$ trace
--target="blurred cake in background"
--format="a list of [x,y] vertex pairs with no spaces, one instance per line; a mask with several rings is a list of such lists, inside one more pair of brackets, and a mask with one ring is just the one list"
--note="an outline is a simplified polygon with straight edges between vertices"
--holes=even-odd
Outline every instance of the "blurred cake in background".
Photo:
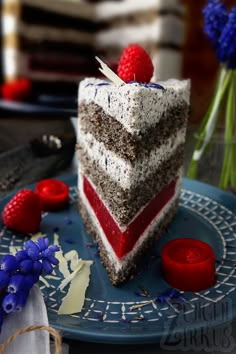
[[[94,61],[95,54],[100,55],[105,62],[109,58],[108,64],[114,69],[124,48],[131,43],[139,44],[145,48],[151,56],[154,63],[155,71],[159,76],[152,79],[167,79],[171,77],[177,78],[181,77],[182,65],[182,49],[184,41],[184,8],[180,0],[130,0],[93,2],[76,0],[2,0],[3,70],[4,81],[9,81],[24,77],[31,80],[34,84],[39,86],[43,84],[48,89],[52,87],[59,90],[67,88],[69,83],[75,84],[82,78],[89,75],[94,75],[97,66]],[[63,86],[58,84],[63,82]]]
[[180,0],[123,0],[121,1],[104,1],[97,5],[96,10],[96,16],[99,22],[100,31],[96,35],[96,48],[103,60],[107,62],[112,69],[115,70],[118,60],[122,52],[129,44],[134,43],[141,45],[150,54],[155,68],[153,80],[165,80],[169,78],[180,78],[182,71],[182,49],[184,44],[185,34],[185,9]]
[[6,81],[14,80],[22,77],[30,79],[35,83],[39,84],[43,82],[51,83],[66,82],[76,82],[83,76],[90,73],[92,66],[88,67],[87,63],[94,57],[93,49],[94,45],[94,36],[96,25],[94,21],[93,6],[86,4],[86,7],[81,1],[61,0],[52,1],[44,0],[3,0],[2,11],[3,55],[3,67],[4,77]]

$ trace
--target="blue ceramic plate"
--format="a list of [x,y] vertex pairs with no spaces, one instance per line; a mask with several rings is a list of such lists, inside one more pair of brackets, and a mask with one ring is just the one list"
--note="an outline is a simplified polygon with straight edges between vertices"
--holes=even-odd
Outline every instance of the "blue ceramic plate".
[[[63,251],[66,252],[72,249],[76,249],[82,258],[95,261],[91,269],[91,280],[86,294],[86,298],[82,312],[74,315],[58,316],[57,311],[61,300],[65,295],[56,290],[61,280],[52,279],[48,280],[50,287],[41,284],[41,288],[45,296],[50,324],[61,331],[65,337],[93,342],[116,343],[145,343],[158,342],[171,336],[175,337],[191,330],[220,325],[236,317],[236,277],[234,264],[231,260],[236,260],[236,252],[234,246],[236,246],[236,200],[233,196],[213,187],[194,181],[184,179],[181,201],[178,213],[169,228],[152,250],[150,255],[144,262],[143,268],[137,276],[132,280],[118,288],[112,286],[98,256],[96,247],[92,244],[92,240],[85,230],[77,209],[77,180],[76,175],[63,180],[70,185],[70,204],[67,209],[56,213],[44,213],[41,225],[41,232],[46,234],[52,241],[54,232],[58,233]],[[168,241],[180,237],[187,237],[199,239],[208,243],[214,248],[217,260],[217,282],[215,286],[205,291],[197,293],[183,293],[183,298],[169,303],[162,303],[155,301],[156,297],[166,291],[169,287],[162,276],[159,255],[164,244]],[[1,255],[9,252],[9,244],[20,246],[23,242],[19,235],[13,234],[1,225],[0,230],[1,241],[0,250]],[[7,201],[10,197],[0,200],[0,212]],[[144,287],[151,297],[139,296]]]

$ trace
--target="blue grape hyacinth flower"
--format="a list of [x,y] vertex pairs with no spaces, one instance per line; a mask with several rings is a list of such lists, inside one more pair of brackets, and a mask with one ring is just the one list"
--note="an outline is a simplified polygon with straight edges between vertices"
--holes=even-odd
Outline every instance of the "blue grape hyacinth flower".
[[14,255],[5,255],[0,262],[0,288],[1,292],[0,305],[0,330],[5,316],[13,312],[20,311],[25,305],[31,289],[38,281],[40,276],[44,273],[49,274],[53,271],[55,265],[59,263],[57,258],[54,256],[55,252],[59,251],[60,247],[56,245],[49,246],[49,242],[47,238],[40,238],[34,243],[31,239],[25,243],[25,249],[19,251]]
[[225,63],[228,68],[232,69],[236,67],[236,7],[233,7],[230,13],[229,14],[228,20],[225,26],[222,31],[221,35],[219,39],[219,45],[217,53],[218,57],[221,62]]
[[6,314],[10,314],[10,313],[14,312],[17,302],[17,295],[12,293],[8,293],[3,297],[2,304],[2,308]]
[[16,256],[10,255],[5,255],[2,259],[0,267],[0,269],[8,273],[10,273],[16,271],[19,266],[19,263],[15,257]]
[[210,0],[204,8],[203,11],[204,17],[205,19],[204,30],[207,35],[212,42],[214,47],[217,47],[219,38],[220,38],[223,29],[228,19],[228,14],[226,6],[218,0]]
[[25,276],[22,274],[15,274],[11,276],[9,280],[8,287],[7,289],[9,293],[15,293],[23,289],[24,289]]
[[232,8],[231,12],[228,12],[226,6],[219,0],[209,0],[203,11],[205,21],[204,26],[204,30],[208,37],[211,41],[216,52],[218,60],[225,65],[227,69],[232,69],[236,68],[236,7]]
[[4,289],[9,283],[10,278],[9,274],[5,271],[4,270],[0,270],[0,290]]

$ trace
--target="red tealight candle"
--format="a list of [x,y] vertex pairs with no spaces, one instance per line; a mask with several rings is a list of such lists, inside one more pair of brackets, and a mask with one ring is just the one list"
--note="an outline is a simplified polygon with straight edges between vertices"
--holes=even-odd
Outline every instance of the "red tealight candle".
[[163,247],[161,256],[162,260],[162,268],[165,280],[174,288],[185,291],[197,292],[212,287],[216,281],[215,257],[214,250],[206,243],[198,240],[187,238],[183,238],[179,239],[176,239],[169,242]]
[[67,204],[69,195],[69,188],[67,184],[61,181],[54,179],[46,179],[39,181],[36,185],[35,191],[38,195],[41,202],[42,209],[46,211],[51,211],[61,209]]
[[2,85],[1,90],[2,97],[6,100],[11,101],[22,102],[28,99],[29,98],[32,91],[32,82],[27,79],[22,78],[14,80],[5,83]]

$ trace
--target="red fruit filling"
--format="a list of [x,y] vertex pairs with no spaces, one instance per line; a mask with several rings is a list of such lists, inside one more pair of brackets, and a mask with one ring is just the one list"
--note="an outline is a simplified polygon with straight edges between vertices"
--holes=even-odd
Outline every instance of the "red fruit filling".
[[184,238],[169,241],[163,248],[162,253],[162,266],[165,279],[171,286],[180,290],[195,292],[209,288],[214,285],[216,280],[215,259],[214,250],[207,244],[199,240]]
[[129,225],[126,230],[122,232],[112,216],[100,198],[87,178],[83,177],[83,185],[84,193],[94,212],[104,233],[117,256],[120,259],[130,251],[132,250],[134,245],[153,220],[174,195],[177,179],[173,180],[169,185],[164,187],[162,191],[155,197],[150,202],[137,216]]

